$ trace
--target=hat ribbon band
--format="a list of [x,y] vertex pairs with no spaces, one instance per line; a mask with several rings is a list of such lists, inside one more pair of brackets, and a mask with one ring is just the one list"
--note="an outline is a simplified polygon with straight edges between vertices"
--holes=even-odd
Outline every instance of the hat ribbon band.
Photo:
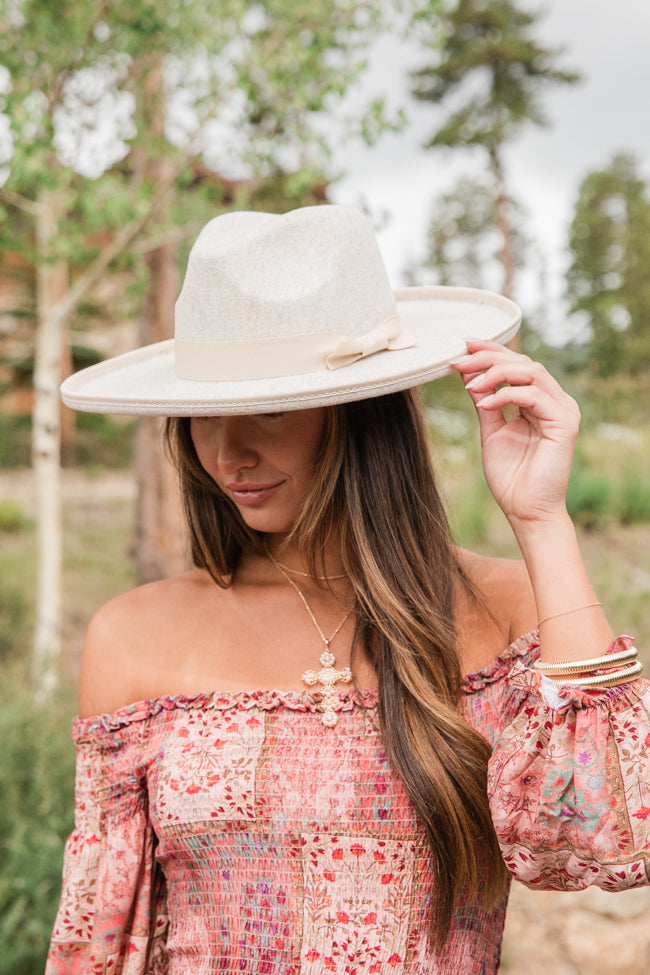
[[392,307],[372,329],[362,335],[351,338],[338,333],[319,333],[257,339],[248,341],[220,342],[194,342],[175,339],[176,373],[178,378],[196,381],[232,381],[283,377],[340,368],[380,351],[392,351],[414,346],[414,339],[403,327],[396,308]]

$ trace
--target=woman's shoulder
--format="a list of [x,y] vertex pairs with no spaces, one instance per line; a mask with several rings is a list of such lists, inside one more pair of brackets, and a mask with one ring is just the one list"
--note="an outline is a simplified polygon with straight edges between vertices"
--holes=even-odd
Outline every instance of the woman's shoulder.
[[88,629],[88,635],[92,640],[106,638],[113,639],[118,632],[124,641],[137,640],[141,631],[151,632],[151,627],[164,628],[166,621],[179,613],[188,601],[199,596],[202,590],[215,587],[208,580],[207,572],[194,569],[179,575],[141,585],[116,596],[100,607],[91,619]]
[[210,586],[206,573],[201,570],[192,570],[177,576],[145,584],[123,593],[106,602],[93,616],[88,626],[82,653],[79,687],[79,712],[80,716],[112,712],[124,704],[139,698],[143,675],[168,664],[169,650],[175,645],[178,629],[191,620],[192,606]]
[[522,635],[535,629],[537,622],[536,606],[532,586],[524,560],[489,557],[467,550],[459,549],[457,555],[472,589],[459,592],[456,623],[463,670],[467,674],[485,667],[501,653],[505,647]]

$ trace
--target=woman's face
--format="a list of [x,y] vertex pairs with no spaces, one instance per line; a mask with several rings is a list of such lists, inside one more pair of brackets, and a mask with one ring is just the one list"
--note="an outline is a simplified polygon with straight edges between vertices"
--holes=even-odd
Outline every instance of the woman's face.
[[196,417],[191,418],[191,435],[198,458],[202,466],[237,507],[244,522],[255,530],[271,533],[285,533],[291,530],[312,484],[315,459],[324,434],[326,409],[322,407],[314,409],[238,416]]

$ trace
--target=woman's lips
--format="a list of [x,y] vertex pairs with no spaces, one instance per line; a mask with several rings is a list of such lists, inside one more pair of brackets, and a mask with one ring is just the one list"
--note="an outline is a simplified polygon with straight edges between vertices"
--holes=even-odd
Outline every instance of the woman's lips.
[[276,492],[283,482],[271,484],[241,483],[233,483],[225,485],[237,505],[255,505],[267,500]]

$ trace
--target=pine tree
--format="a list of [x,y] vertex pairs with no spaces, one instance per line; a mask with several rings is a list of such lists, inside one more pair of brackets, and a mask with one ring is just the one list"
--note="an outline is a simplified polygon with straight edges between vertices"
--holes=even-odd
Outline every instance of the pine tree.
[[[438,282],[445,285],[498,289],[501,243],[499,229],[495,221],[494,186],[489,178],[480,179],[463,176],[448,190],[438,195],[433,201],[432,214],[427,236],[427,252],[422,266],[434,273]],[[511,221],[513,225],[513,256],[515,267],[523,266],[527,243],[522,231],[523,217],[520,206],[513,200],[509,203],[517,217]]]
[[579,78],[575,73],[556,67],[559,50],[542,46],[533,36],[539,16],[522,8],[510,0],[459,0],[442,8],[431,39],[433,59],[429,65],[413,73],[412,92],[417,99],[448,107],[448,115],[426,144],[426,148],[480,148],[486,151],[494,185],[495,220],[501,237],[500,259],[503,269],[502,293],[512,298],[515,259],[511,213],[511,195],[507,187],[504,158],[506,146],[529,124],[542,125],[547,123],[542,104],[542,93],[551,85],[574,83]]
[[619,372],[637,374],[650,369],[650,196],[649,187],[639,173],[637,161],[630,155],[618,154],[605,169],[589,173],[581,184],[570,231],[571,265],[569,269],[567,293],[572,312],[586,317],[590,333],[591,361],[596,372],[604,377]]

